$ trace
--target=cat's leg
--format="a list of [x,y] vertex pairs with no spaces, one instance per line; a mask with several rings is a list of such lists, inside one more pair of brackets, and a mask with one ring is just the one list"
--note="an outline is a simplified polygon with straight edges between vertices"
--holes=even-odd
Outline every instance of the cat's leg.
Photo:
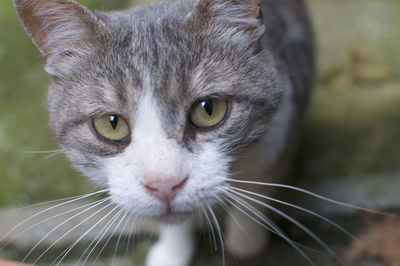
[[[269,240],[269,233],[267,229],[259,224],[265,225],[270,221],[261,221],[267,219],[268,220],[266,208],[260,205],[255,204],[236,195],[236,197],[243,200],[241,204],[236,200],[232,200],[236,206],[231,206],[231,214],[227,216],[226,227],[227,225],[226,242],[229,250],[235,258],[245,260],[256,256],[262,253],[267,247]],[[257,189],[253,188],[249,191],[265,195],[271,195],[271,194],[262,189]],[[260,224],[254,221],[253,219],[257,220]]]
[[147,256],[146,262],[146,266],[188,266],[190,262],[194,252],[195,243],[193,238],[192,225],[190,221],[185,222],[185,223],[177,225],[163,225],[161,228],[159,240],[152,247],[149,252]]
[[[255,181],[275,183],[281,183],[287,175],[296,147],[299,122],[292,122],[300,120],[296,116],[300,113],[296,106],[292,104],[292,91],[290,82],[288,81],[281,104],[271,122],[271,126],[264,139],[238,154],[236,159],[232,166],[233,178],[244,181]],[[243,206],[237,200],[231,200],[240,208],[232,207],[232,215],[228,215],[227,226],[227,244],[234,256],[240,259],[246,259],[261,253],[267,247],[269,236],[268,230],[264,227],[271,228],[275,233],[279,234],[279,228],[270,220],[268,220],[268,208],[244,198],[247,196],[254,198],[264,204],[269,204],[268,200],[241,192],[244,196],[239,196],[240,200],[245,200],[250,206]],[[233,186],[269,197],[275,197],[275,192],[273,188],[264,186],[247,184],[247,185],[232,182],[231,186]],[[259,225],[254,219],[264,225],[265,227]],[[239,197],[235,193],[234,197]]]
[[[227,244],[234,256],[240,259],[247,259],[260,254],[267,248],[270,232],[271,231],[275,234],[280,235],[283,233],[270,216],[275,213],[273,209],[268,207],[271,201],[265,198],[254,196],[257,194],[272,198],[280,198],[275,188],[266,186],[251,184],[245,184],[232,182],[230,186],[241,190],[232,189],[237,193],[231,192],[231,206],[231,215],[227,215],[227,236],[226,240]],[[246,169],[254,169],[233,178],[244,181],[256,181],[274,183],[282,183],[287,175],[292,154],[287,151],[278,160],[271,164],[266,169],[260,165],[261,172],[255,173],[253,170],[257,168],[250,167]],[[254,159],[253,165],[261,162]],[[252,178],[240,178],[242,177],[254,177]],[[249,159],[244,159],[245,163]],[[253,202],[250,198],[254,199]],[[247,191],[251,193],[243,192]]]
[[[267,228],[272,229],[272,231],[279,232],[279,228],[274,223],[267,215],[272,213],[266,205],[271,202],[263,198],[249,194],[254,193],[269,197],[274,197],[276,192],[274,188],[260,185],[239,183],[231,182],[230,186],[232,189],[228,197],[233,204],[231,204],[231,214],[227,216],[227,228],[226,239],[227,245],[235,258],[246,260],[262,253],[267,248],[270,233]],[[234,175],[233,179],[244,181],[255,181],[277,183],[281,183],[287,174],[289,158],[282,150],[274,150],[282,156],[270,156],[267,152],[273,150],[266,140],[239,155],[232,167]],[[248,198],[252,198],[259,202],[252,201]],[[235,188],[241,189],[242,191],[233,189]],[[249,193],[243,192],[248,191]]]

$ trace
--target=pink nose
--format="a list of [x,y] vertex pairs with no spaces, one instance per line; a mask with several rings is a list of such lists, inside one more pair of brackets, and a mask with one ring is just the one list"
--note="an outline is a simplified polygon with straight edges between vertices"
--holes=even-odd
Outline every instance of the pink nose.
[[183,178],[169,178],[167,177],[163,178],[159,176],[153,176],[151,177],[145,177],[144,183],[143,183],[146,188],[150,194],[156,198],[169,203],[174,199],[178,191],[183,187],[185,183],[188,178],[187,177]]

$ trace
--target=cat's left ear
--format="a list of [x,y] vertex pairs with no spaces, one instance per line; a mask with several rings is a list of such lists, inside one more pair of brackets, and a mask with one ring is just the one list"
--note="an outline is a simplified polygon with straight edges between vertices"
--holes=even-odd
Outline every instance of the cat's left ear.
[[61,69],[65,71],[69,67],[71,67],[76,59],[92,52],[94,43],[93,39],[101,24],[98,20],[87,8],[72,0],[14,0],[14,4],[28,34],[32,37],[33,41],[43,55],[46,62],[46,69],[51,75]]
[[239,30],[255,39],[259,39],[265,30],[261,13],[261,0],[198,0],[190,17],[194,19],[198,23],[204,26],[207,25],[223,24],[226,26],[234,28]]

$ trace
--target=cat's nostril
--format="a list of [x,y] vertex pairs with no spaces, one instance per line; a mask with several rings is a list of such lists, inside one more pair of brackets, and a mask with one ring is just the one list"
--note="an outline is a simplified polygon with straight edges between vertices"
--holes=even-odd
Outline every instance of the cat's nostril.
[[178,190],[182,188],[186,182],[188,178],[187,176],[186,178],[182,179],[171,179],[173,178],[165,179],[160,179],[158,178],[154,180],[150,179],[145,179],[144,185],[150,194],[155,197],[163,201],[170,202],[174,199],[176,195]]

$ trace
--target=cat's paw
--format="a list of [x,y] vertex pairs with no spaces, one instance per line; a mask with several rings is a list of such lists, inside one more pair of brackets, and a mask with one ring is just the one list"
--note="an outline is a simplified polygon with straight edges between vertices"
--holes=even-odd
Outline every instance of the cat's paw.
[[259,232],[259,234],[246,234],[241,231],[235,231],[227,235],[226,243],[233,256],[239,259],[244,260],[250,259],[256,256],[261,254],[267,247],[268,242],[269,238],[269,234],[264,231]]
[[174,252],[174,250],[167,246],[162,243],[158,242],[151,248],[147,256],[146,261],[146,266],[188,266],[190,263],[191,255],[192,254],[184,251],[182,253],[178,253]]
[[227,236],[225,240],[228,247],[234,257],[242,260],[246,260],[255,257],[265,251],[269,242],[269,233],[263,228],[247,220],[242,220],[241,222],[242,226],[240,228],[234,221],[229,221],[228,226]]

